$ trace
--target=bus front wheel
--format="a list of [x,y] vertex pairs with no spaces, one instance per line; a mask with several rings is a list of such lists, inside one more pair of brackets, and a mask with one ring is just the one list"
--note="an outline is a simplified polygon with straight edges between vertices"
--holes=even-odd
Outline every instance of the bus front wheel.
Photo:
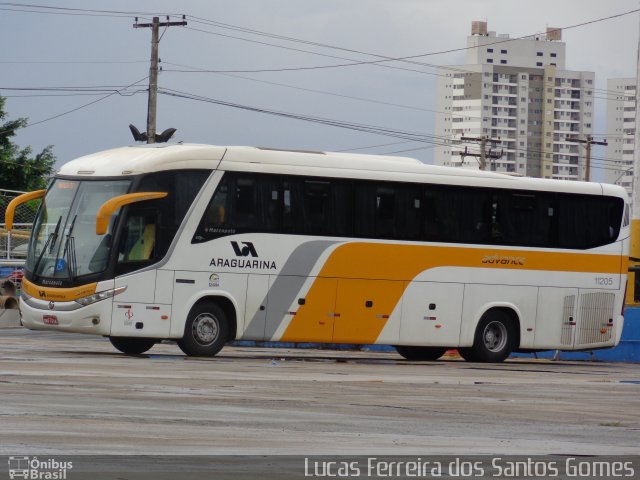
[[514,323],[511,318],[506,312],[498,310],[494,310],[485,314],[479,323],[475,334],[473,347],[462,348],[458,349],[459,353],[466,361],[475,362],[502,362],[509,356],[516,346],[516,334]]
[[152,348],[156,342],[154,339],[128,337],[109,337],[111,344],[122,353],[134,355],[141,354]]
[[442,347],[407,346],[396,346],[395,348],[399,354],[407,360],[418,361],[434,361],[440,358],[445,353],[447,349]]
[[183,352],[190,356],[204,356],[208,357],[216,355],[222,348],[228,339],[229,323],[226,315],[223,309],[215,303],[211,302],[204,302],[195,305],[188,314],[183,338],[177,341],[178,345]]

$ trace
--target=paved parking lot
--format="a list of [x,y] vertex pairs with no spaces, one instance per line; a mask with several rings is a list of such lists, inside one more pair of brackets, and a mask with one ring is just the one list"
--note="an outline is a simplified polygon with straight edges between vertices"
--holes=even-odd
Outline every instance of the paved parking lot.
[[157,345],[146,355],[137,357],[118,354],[106,339],[12,328],[0,330],[0,454],[350,454],[545,454],[639,454],[640,450],[640,365],[625,364],[513,360],[497,365],[473,364],[454,359],[425,363],[409,362],[392,353],[270,349],[226,347],[216,359],[186,358],[174,344]]

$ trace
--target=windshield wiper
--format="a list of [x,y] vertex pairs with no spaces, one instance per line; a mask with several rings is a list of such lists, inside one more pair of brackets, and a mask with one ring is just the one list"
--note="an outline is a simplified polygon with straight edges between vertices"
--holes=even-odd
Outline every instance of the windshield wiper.
[[50,233],[36,262],[34,265],[33,272],[35,274],[37,274],[39,265],[50,244],[51,244],[49,254],[53,251],[58,235],[59,228],[61,224],[62,214],[58,219],[54,232]]
[[75,240],[72,234],[75,224],[78,215],[75,215],[68,231],[63,252],[63,259],[66,258],[67,260],[67,266],[71,279],[75,282],[76,274],[76,261],[75,244]]

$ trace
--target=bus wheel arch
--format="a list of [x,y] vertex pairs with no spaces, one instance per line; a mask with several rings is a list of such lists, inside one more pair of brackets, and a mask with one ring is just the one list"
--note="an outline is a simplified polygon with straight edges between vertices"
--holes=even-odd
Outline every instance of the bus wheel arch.
[[509,306],[492,306],[483,313],[476,325],[472,346],[458,349],[460,354],[466,361],[481,362],[502,362],[514,351],[518,350],[520,346],[520,319],[516,310]]
[[236,335],[237,316],[235,306],[229,298],[222,296],[205,296],[196,301],[188,313],[182,338],[177,341],[178,345],[185,354],[192,356],[215,356],[228,341],[235,339]]

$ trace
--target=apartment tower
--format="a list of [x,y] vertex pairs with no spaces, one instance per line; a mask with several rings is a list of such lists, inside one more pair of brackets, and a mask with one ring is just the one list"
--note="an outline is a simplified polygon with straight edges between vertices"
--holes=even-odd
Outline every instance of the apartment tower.
[[635,141],[636,105],[636,78],[614,78],[607,81],[607,133],[608,145],[606,150],[605,171],[605,183],[612,183],[622,186],[631,194],[632,190]]
[[467,39],[467,57],[465,65],[441,67],[438,73],[436,135],[444,139],[445,146],[435,148],[435,163],[439,165],[472,168],[479,168],[478,159],[465,153],[480,154],[480,141],[466,140],[486,138],[487,170],[515,173],[535,177],[575,180],[585,180],[585,154],[583,145],[571,140],[583,138],[592,133],[594,72],[569,71],[565,69],[565,44],[561,40],[561,29],[548,28],[546,34],[519,38],[487,31],[487,22],[473,22],[471,35]]

